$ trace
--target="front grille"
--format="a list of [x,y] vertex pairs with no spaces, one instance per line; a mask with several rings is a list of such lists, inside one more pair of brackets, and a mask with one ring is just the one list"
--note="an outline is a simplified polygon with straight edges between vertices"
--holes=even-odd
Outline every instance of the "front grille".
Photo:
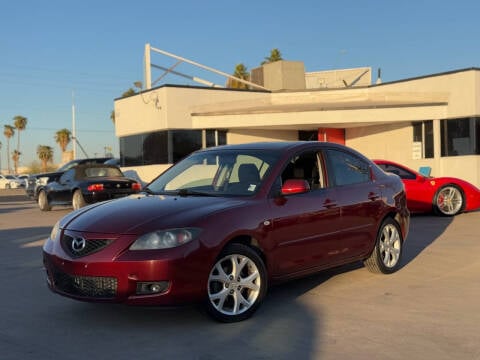
[[67,254],[74,258],[79,258],[99,251],[109,245],[113,240],[109,239],[86,239],[79,237],[72,237],[68,235],[64,234],[61,240],[62,247]]
[[69,295],[80,297],[102,299],[111,299],[115,297],[117,292],[117,279],[112,277],[99,277],[79,276],[75,276],[67,274],[55,269],[52,275],[53,279],[54,285],[58,290]]

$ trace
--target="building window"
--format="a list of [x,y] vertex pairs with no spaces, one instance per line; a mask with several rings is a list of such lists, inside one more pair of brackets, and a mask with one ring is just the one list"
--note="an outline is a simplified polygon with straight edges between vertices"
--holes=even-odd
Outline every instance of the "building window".
[[425,158],[434,158],[433,133],[433,123],[432,119],[427,121],[421,121],[412,123],[413,131],[414,157]]
[[227,131],[223,130],[217,130],[207,129],[209,130],[205,130],[206,136],[206,142],[205,147],[211,147],[221,145],[225,145],[226,143],[226,135]]
[[444,120],[441,123],[441,156],[447,156],[474,155],[480,155],[480,118],[476,117],[472,117],[470,118],[464,118]]
[[220,130],[206,130],[206,142],[205,147],[202,143],[202,130],[170,130],[168,131],[159,131],[122,137],[120,137],[120,162],[121,166],[136,166],[160,164],[170,164],[178,161],[192,152],[200,149],[206,147],[226,144],[226,131]]

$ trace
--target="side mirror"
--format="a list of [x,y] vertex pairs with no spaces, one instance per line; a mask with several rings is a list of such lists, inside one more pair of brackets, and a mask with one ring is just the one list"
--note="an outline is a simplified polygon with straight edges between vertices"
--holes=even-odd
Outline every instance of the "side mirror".
[[310,191],[310,187],[309,183],[305,180],[301,179],[289,179],[284,183],[281,190],[281,194],[284,195],[297,194],[304,193]]

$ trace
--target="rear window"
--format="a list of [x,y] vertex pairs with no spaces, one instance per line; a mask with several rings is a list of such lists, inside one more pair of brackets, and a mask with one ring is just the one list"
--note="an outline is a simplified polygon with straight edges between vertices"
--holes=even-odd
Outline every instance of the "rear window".
[[119,169],[115,168],[110,168],[96,167],[94,168],[86,168],[85,171],[85,176],[88,177],[116,177],[123,176],[123,175]]

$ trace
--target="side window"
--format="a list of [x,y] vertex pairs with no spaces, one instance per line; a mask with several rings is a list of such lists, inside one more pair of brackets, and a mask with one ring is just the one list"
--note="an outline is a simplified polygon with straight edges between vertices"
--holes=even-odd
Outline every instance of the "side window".
[[327,152],[327,162],[328,166],[330,183],[338,186],[369,182],[370,178],[369,164],[361,159],[353,155],[343,151],[330,149]]
[[398,175],[401,179],[416,179],[416,175],[413,173],[402,168],[389,164],[378,164],[378,165],[383,171],[391,173]]
[[287,179],[301,179],[306,180],[309,184],[311,189],[313,190],[321,188],[325,186],[324,173],[321,161],[321,156],[319,152],[311,151],[296,156],[291,159],[290,160],[282,173],[281,178],[282,185]]
[[75,170],[73,169],[71,169],[67,171],[60,177],[60,183],[64,183],[70,181],[72,181],[74,176]]

